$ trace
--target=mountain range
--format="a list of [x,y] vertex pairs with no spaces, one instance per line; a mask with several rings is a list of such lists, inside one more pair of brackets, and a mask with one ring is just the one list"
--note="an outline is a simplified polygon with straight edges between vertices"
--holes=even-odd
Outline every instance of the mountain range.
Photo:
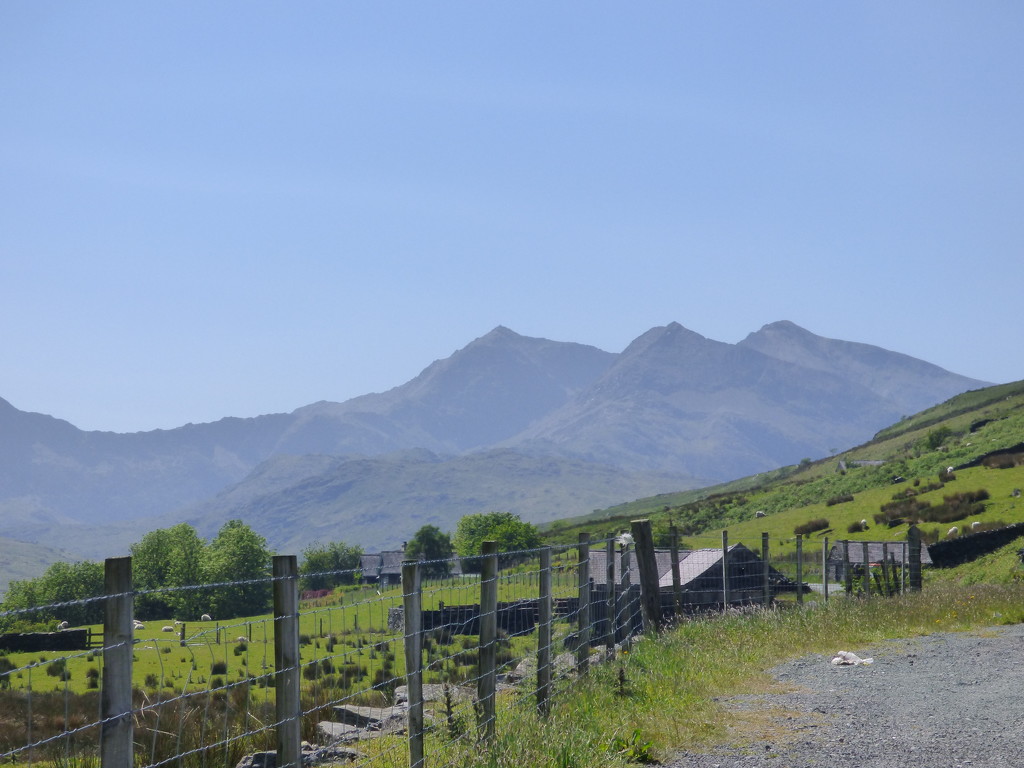
[[536,522],[569,516],[634,498],[711,484],[822,456],[868,439],[879,429],[961,392],[988,384],[876,346],[820,337],[785,320],[767,325],[735,344],[714,341],[674,323],[647,331],[618,354],[581,344],[526,337],[500,326],[396,388],[339,402],[317,402],[290,412],[136,433],[86,432],[52,416],[23,412],[0,398],[0,536],[61,549],[80,557],[97,558],[122,554],[147,531],[187,520],[209,537],[226,519],[241,518],[263,535],[278,552],[297,552],[314,541],[341,540],[373,549],[396,546],[428,522],[450,531],[463,514],[501,509]]

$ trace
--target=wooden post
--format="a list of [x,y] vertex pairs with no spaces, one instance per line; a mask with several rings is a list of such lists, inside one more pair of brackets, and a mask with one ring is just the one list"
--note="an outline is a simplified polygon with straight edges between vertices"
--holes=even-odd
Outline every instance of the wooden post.
[[108,558],[104,565],[104,619],[102,676],[100,757],[102,768],[132,768],[134,763],[133,746],[132,686],[133,638],[133,613],[134,607],[131,557]]
[[802,605],[803,601],[803,538],[802,534],[797,534],[796,539],[796,559],[797,603]]
[[589,533],[583,532],[578,535],[578,598],[576,664],[578,674],[586,674],[589,658],[591,629],[590,602],[590,574]]
[[868,541],[863,541],[862,546],[863,572],[863,590],[865,598],[869,598],[871,591],[871,576],[869,550]]
[[906,593],[908,586],[908,565],[909,557],[908,542],[904,541],[902,544],[901,553],[902,559],[900,571],[900,593]]
[[727,530],[722,530],[722,580],[723,586],[722,590],[723,610],[727,609],[731,602],[729,578],[728,557],[729,546],[728,541],[728,534]]
[[829,595],[829,575],[828,571],[829,553],[829,544],[828,537],[824,537],[823,541],[822,550],[823,585],[824,591],[824,599],[826,603]]
[[274,647],[275,663],[276,730],[277,768],[301,768],[301,692],[298,598],[298,573],[296,556],[292,555],[273,556]]
[[771,595],[769,555],[769,546],[770,544],[768,532],[762,532],[762,555],[763,607],[767,609],[771,604]]
[[606,598],[607,630],[605,638],[606,656],[608,660],[613,659],[615,654],[615,626],[614,622],[615,606],[615,579],[614,575],[615,553],[615,542],[613,537],[609,537],[606,546],[606,567],[605,582],[607,591],[605,596]]
[[850,566],[849,549],[849,541],[845,539],[842,543],[842,548],[845,584],[845,591],[847,595],[851,595],[853,590],[852,581],[852,574]]
[[537,694],[537,709],[542,716],[546,716],[550,710],[552,620],[551,555],[551,547],[544,547],[539,551],[540,561],[538,619]]
[[884,588],[884,593],[886,597],[891,597],[893,593],[892,584],[892,580],[890,576],[890,556],[887,542],[883,542],[882,549],[882,576]]
[[630,552],[628,542],[621,545],[620,556],[620,590],[617,614],[620,622],[622,645],[624,649],[628,650],[630,646],[630,640],[632,633],[632,612],[630,594],[631,590],[630,561]]
[[922,544],[920,532],[916,525],[911,525],[907,534],[908,558],[908,571],[909,587],[910,591],[921,591],[922,587],[922,576],[921,553]]
[[674,613],[675,620],[677,623],[681,620],[683,609],[683,602],[680,567],[679,560],[679,538],[678,529],[674,524],[670,528],[670,549],[672,581]]
[[483,541],[482,546],[482,561],[479,629],[479,662],[477,699],[480,706],[478,725],[483,729],[485,740],[493,740],[495,732],[496,652],[497,627],[498,565],[497,541]]
[[421,575],[419,562],[405,562],[402,566],[402,581],[405,630],[404,639],[405,651],[406,679],[408,694],[408,738],[410,761],[410,768],[424,768],[424,717],[421,633],[422,614],[421,599]]
[[661,618],[661,606],[658,575],[650,520],[643,519],[630,522],[635,545],[640,580],[641,600],[641,608],[645,632],[654,633],[658,631]]

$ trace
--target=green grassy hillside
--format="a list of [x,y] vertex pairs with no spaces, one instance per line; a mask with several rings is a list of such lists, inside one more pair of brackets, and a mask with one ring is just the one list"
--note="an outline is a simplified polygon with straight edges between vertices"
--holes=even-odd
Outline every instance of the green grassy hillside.
[[[732,541],[759,542],[761,533],[768,532],[774,552],[795,549],[795,527],[816,519],[828,520],[827,527],[806,537],[812,543],[827,535],[831,539],[899,541],[905,538],[908,525],[875,522],[883,506],[902,496],[937,507],[956,494],[988,495],[979,506],[969,505],[963,518],[919,525],[927,540],[945,537],[952,524],[966,531],[975,520],[987,527],[1024,521],[1024,499],[1013,494],[1024,485],[1024,381],[965,393],[880,431],[871,441],[825,459],[810,461],[713,487],[643,499],[548,525],[544,534],[550,542],[569,543],[583,530],[599,537],[628,528],[631,519],[651,518],[659,545],[667,544],[669,526],[675,523],[688,546],[706,546],[726,528]],[[985,576],[1004,581],[1020,576],[1015,544],[985,566]],[[977,574],[980,565],[956,569],[962,578],[984,579]],[[849,531],[850,525],[867,520],[867,531]],[[993,452],[1009,453],[997,459]]]

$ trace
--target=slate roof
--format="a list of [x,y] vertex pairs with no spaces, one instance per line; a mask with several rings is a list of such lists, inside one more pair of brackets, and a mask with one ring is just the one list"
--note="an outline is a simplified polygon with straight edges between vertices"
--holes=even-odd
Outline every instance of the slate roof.
[[[903,542],[897,541],[887,542],[868,542],[868,562],[873,563],[880,563],[883,558],[883,544],[888,544],[888,556],[899,564],[903,564],[904,551]],[[860,564],[864,562],[863,553],[863,541],[849,541],[849,561],[853,564]],[[828,559],[829,563],[842,562],[843,558],[842,543],[837,543],[832,546],[829,552]],[[926,545],[921,546],[921,565],[932,565],[932,560]]]
[[[594,585],[605,585],[607,577],[607,553],[605,549],[592,548],[590,552],[590,575]],[[671,552],[667,549],[655,549],[655,556],[659,578],[665,572],[671,572]],[[640,577],[637,559],[635,552],[631,552],[629,566],[630,583],[638,586]],[[617,550],[614,559],[614,580],[617,585],[621,579],[621,561]],[[680,559],[686,551],[680,550]]]
[[401,576],[401,565],[405,557],[404,550],[395,550],[361,555],[360,565],[364,579],[376,579],[382,576]]
[[[680,550],[680,582],[683,587],[701,576],[715,566],[721,567],[722,551],[720,547],[692,550]],[[655,549],[655,556],[660,588],[672,588],[672,577],[671,551],[666,549]],[[604,585],[606,581],[606,550],[590,550],[590,575],[595,585]],[[639,573],[635,551],[630,558],[630,582],[634,585],[639,585]],[[759,556],[740,543],[729,545],[729,553],[742,552],[749,555],[752,559],[759,560]],[[619,558],[616,553],[615,564],[615,582],[619,583],[621,571]]]

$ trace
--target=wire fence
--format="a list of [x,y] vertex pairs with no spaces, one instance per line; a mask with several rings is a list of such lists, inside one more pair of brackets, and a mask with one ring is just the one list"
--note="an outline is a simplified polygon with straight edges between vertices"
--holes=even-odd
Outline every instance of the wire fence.
[[[348,761],[357,766],[419,766],[467,764],[506,718],[543,718],[570,681],[626,648],[638,634],[697,613],[746,605],[783,605],[829,598],[830,582],[849,594],[892,594],[906,586],[907,550],[893,542],[876,552],[858,542],[831,547],[824,541],[772,558],[767,534],[758,542],[688,537],[685,547],[654,548],[647,521],[637,521],[631,536],[523,551],[499,553],[489,541],[480,557],[404,563],[392,583],[380,581],[329,593],[301,593],[295,556],[274,557],[273,573],[257,584],[273,594],[273,613],[232,619],[138,621],[134,605],[156,594],[132,590],[130,557],[106,560],[104,596],[0,613],[0,620],[33,618],[54,624],[74,607],[103,605],[103,624],[0,636],[0,762],[106,768],[268,768]],[[253,580],[181,589],[239,589]],[[331,574],[356,583],[362,574],[352,571]]]

